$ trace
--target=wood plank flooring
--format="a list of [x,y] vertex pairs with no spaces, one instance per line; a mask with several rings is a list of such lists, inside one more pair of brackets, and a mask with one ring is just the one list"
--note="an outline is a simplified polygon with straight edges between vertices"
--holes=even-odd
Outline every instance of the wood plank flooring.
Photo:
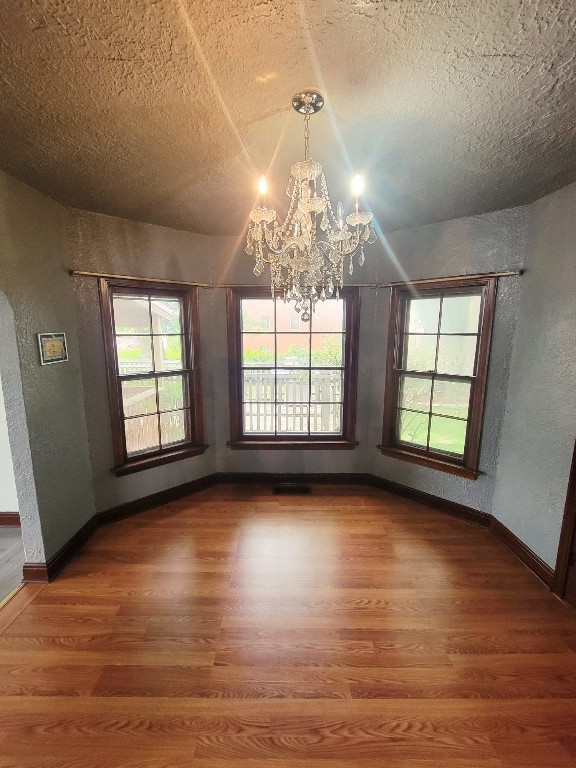
[[488,531],[376,489],[316,486],[309,497],[273,496],[263,487],[220,486],[102,529],[52,585],[25,587],[0,614],[0,768],[410,768],[565,768],[576,765],[576,614],[560,602]]

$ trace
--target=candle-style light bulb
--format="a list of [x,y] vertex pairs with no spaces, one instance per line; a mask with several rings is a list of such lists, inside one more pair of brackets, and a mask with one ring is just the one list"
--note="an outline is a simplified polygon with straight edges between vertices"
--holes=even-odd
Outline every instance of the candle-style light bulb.
[[267,206],[267,181],[265,175],[261,175],[259,179],[258,187],[259,195],[259,206],[266,208]]
[[355,204],[356,214],[359,210],[359,197],[363,194],[364,190],[364,179],[360,174],[356,174],[353,178],[352,183],[352,192],[355,198]]
[[353,177],[352,184],[352,189],[353,195],[357,198],[363,194],[365,185],[363,177],[359,174],[357,174]]

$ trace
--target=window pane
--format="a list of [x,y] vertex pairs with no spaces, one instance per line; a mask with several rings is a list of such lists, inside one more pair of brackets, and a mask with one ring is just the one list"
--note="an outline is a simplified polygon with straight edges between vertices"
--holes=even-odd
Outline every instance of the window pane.
[[438,373],[451,374],[455,375],[470,376],[474,375],[474,366],[477,340],[477,336],[440,336],[437,369]]
[[245,332],[274,331],[274,302],[272,298],[268,299],[249,299],[241,299],[241,330]]
[[242,366],[251,367],[274,366],[275,338],[273,334],[248,334],[246,333],[242,335]]
[[275,406],[271,403],[245,403],[243,407],[244,419],[244,433],[249,434],[273,434],[275,430]]
[[[237,391],[241,391],[241,403],[231,403],[231,410],[236,419],[231,429],[232,437],[243,434],[254,439],[256,435],[278,436],[278,442],[288,442],[292,434],[301,438],[310,434],[310,418],[314,419],[313,429],[315,434],[342,435],[342,429],[350,427],[351,434],[354,419],[343,416],[347,372],[343,370],[346,363],[345,313],[349,307],[347,295],[344,300],[319,302],[310,322],[302,322],[302,313],[295,312],[294,303],[286,303],[280,298],[275,300],[242,298],[243,290],[237,290],[239,317],[229,317],[228,333],[239,333],[241,360],[236,371]],[[271,317],[271,323],[261,321],[267,311]],[[239,351],[237,345],[233,357],[234,362]]]
[[[102,299],[108,298],[107,306],[102,302],[102,316],[106,349],[107,376],[110,390],[116,392],[118,402],[112,403],[111,422],[115,470],[133,464],[133,471],[140,471],[142,457],[149,457],[152,465],[162,462],[164,445],[203,445],[202,420],[190,418],[201,408],[200,387],[194,386],[200,371],[192,371],[188,341],[197,343],[196,329],[191,326],[196,316],[197,290],[160,282],[134,287],[131,280],[110,280],[103,278],[101,282],[108,288],[102,291]],[[161,428],[161,417],[163,413],[175,415],[162,419],[165,435]],[[192,413],[190,400],[192,394],[196,397]]]
[[309,334],[277,334],[276,338],[277,346],[277,359],[276,364],[279,366],[309,366],[310,357],[309,354]]
[[152,370],[152,356],[151,337],[143,336],[118,336],[116,340],[119,374],[123,375],[139,373],[144,373]]
[[159,442],[158,419],[157,415],[134,417],[125,420],[126,447],[128,456],[134,455],[143,452],[158,449],[160,444]]
[[318,402],[342,402],[343,380],[344,373],[340,370],[330,370],[313,370],[311,373],[312,379],[311,400]]
[[293,303],[285,303],[283,299],[276,299],[276,328],[277,332],[297,332],[309,334],[309,323],[301,321],[301,314],[295,311]]
[[151,331],[150,322],[149,303],[147,297],[124,297],[114,295],[113,300],[114,326],[116,334],[149,334]]
[[433,379],[407,375],[401,375],[400,380],[400,407],[417,411],[428,413],[430,409],[430,403],[432,383]]
[[277,433],[308,433],[309,429],[309,405],[301,403],[288,403],[276,405],[277,413]]
[[322,367],[343,366],[344,362],[344,354],[343,345],[344,337],[342,333],[312,334],[312,349],[311,362],[312,366]]
[[183,336],[153,336],[155,370],[159,371],[180,370],[184,368],[183,349]]
[[437,334],[439,323],[440,297],[433,298],[411,299],[409,303],[408,310],[407,326],[410,333],[430,333]]
[[403,410],[399,410],[399,441],[414,444],[419,446],[426,447],[427,443],[429,416],[425,414]]
[[160,417],[161,442],[163,447],[171,444],[186,441],[186,412],[182,410],[179,410],[161,414]]
[[[471,277],[431,281],[418,296],[412,286],[393,286],[391,306],[397,310],[389,317],[389,331],[395,334],[395,345],[388,356],[386,375],[387,396],[384,410],[382,452],[392,454],[397,446],[399,458],[411,459],[401,447],[413,446],[413,454],[419,454],[418,463],[467,476],[477,472],[488,360],[487,338],[483,336],[484,328],[490,328],[494,312],[496,279]],[[395,403],[389,399],[391,390],[394,394]]]
[[431,423],[429,448],[448,452],[463,456],[466,433],[467,421],[455,419],[446,418],[439,416],[432,416]]
[[314,404],[310,406],[310,430],[311,434],[341,434],[342,430],[342,403],[323,403],[321,404]]
[[464,296],[444,297],[442,307],[441,333],[477,333],[478,331],[481,295],[472,295],[470,296]]
[[468,418],[468,413],[471,383],[469,382],[447,381],[436,378],[434,383],[434,387],[432,405],[432,412],[436,414],[440,414],[448,416],[464,418]]
[[344,332],[344,301],[341,299],[328,299],[323,302],[321,300],[316,303],[314,311],[311,316],[311,330],[314,332]]
[[183,376],[170,376],[168,377],[159,377],[158,382],[159,406],[159,411],[168,411],[185,408],[185,384]]
[[295,317],[291,317],[290,320],[290,331],[303,332],[305,332],[303,328],[302,327],[302,322],[299,316]]
[[402,367],[408,370],[427,371],[434,371],[436,354],[437,336],[411,335],[406,335],[404,341],[404,363]]
[[255,369],[251,370],[245,370],[242,372],[243,392],[243,401],[248,402],[274,401],[275,385],[275,374],[274,370],[262,370]]
[[309,371],[278,369],[276,379],[276,399],[280,402],[308,402],[309,398]]
[[156,391],[155,379],[139,379],[135,380],[123,381],[121,385],[122,389],[122,400],[124,416],[136,416],[157,412]]
[[152,329],[154,334],[168,334],[173,333],[178,334],[182,334],[181,315],[181,301],[177,299],[152,299],[151,303],[152,317]]

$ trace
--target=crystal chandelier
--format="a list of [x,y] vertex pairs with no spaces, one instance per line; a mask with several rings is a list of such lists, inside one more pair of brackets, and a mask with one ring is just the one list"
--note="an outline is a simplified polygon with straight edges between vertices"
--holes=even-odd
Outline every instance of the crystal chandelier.
[[329,196],[322,165],[309,157],[309,119],[323,107],[324,99],[318,91],[307,89],[295,95],[291,103],[295,110],[304,115],[304,132],[305,148],[304,161],[293,164],[286,193],[290,200],[284,223],[278,223],[276,211],[268,207],[266,198],[267,188],[266,178],[261,176],[259,186],[259,204],[250,212],[247,238],[246,253],[255,257],[254,275],[261,276],[267,263],[270,268],[272,295],[278,290],[282,291],[285,301],[293,301],[303,321],[308,321],[317,301],[338,295],[342,286],[345,260],[349,256],[348,271],[352,276],[355,256],[360,266],[364,264],[364,244],[376,241],[372,213],[359,211],[359,200],[364,188],[362,176],[354,176],[353,193],[355,197],[355,210],[344,218],[343,205],[339,202],[334,212]]

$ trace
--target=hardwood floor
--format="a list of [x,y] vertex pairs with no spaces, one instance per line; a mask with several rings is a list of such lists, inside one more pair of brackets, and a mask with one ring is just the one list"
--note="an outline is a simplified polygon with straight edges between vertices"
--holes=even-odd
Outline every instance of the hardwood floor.
[[261,487],[219,486],[102,529],[53,584],[26,586],[0,613],[0,768],[325,768],[563,768],[576,765],[576,614],[560,602],[488,531],[387,493],[364,487],[315,487],[308,497],[273,496]]

